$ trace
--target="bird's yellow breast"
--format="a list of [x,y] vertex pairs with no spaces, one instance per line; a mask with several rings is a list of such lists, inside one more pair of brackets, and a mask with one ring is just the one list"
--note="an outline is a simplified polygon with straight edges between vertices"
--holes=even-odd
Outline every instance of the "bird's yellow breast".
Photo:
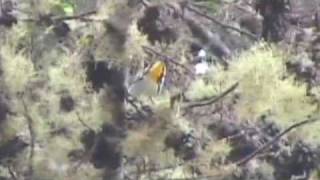
[[148,76],[158,84],[159,84],[166,74],[166,67],[165,63],[161,61],[157,61],[150,69],[148,73]]
[[129,93],[135,96],[138,96],[143,94],[145,95],[152,96],[157,94],[161,90],[161,86],[163,82],[163,80],[166,74],[166,66],[164,62],[159,61],[152,65],[152,66],[148,71],[146,75],[137,81],[132,84],[129,88]]

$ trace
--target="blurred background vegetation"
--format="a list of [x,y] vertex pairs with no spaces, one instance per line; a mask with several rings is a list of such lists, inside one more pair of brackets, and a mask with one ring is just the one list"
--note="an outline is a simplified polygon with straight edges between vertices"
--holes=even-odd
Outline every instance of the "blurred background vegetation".
[[[263,180],[320,179],[320,126],[319,122],[320,78],[320,29],[319,2],[315,0],[304,1],[292,0],[174,0],[167,1],[151,0],[23,0],[1,0],[0,32],[0,179],[7,180],[153,180],[183,180],[192,179],[241,180],[258,179]],[[161,82],[162,90],[151,97],[143,93],[136,97],[128,93],[128,88],[141,79],[148,77],[148,68],[158,61],[164,62],[166,72]],[[204,74],[197,74],[196,67],[206,67]],[[197,54],[204,49],[204,58]],[[159,85],[150,81],[152,87]]]

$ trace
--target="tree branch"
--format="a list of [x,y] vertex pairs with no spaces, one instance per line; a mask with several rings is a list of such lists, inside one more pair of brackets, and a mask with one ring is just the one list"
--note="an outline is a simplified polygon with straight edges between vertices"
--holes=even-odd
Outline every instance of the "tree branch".
[[25,102],[23,96],[22,98],[22,103],[24,111],[23,113],[27,121],[29,134],[30,136],[30,146],[29,161],[28,167],[29,169],[28,179],[32,180],[33,176],[33,159],[34,155],[35,139],[35,132],[33,126],[33,120],[29,113],[28,113],[29,111],[27,106]]
[[[319,121],[320,121],[320,119],[315,118],[311,118],[294,124],[289,127],[282,132],[280,133],[270,141],[260,148],[255,151],[251,154],[246,157],[235,163],[229,164],[232,165],[236,165],[238,166],[246,164],[248,162],[265,150],[277,141],[283,136],[293,130],[304,125],[305,125]],[[208,178],[212,179],[221,175],[221,174],[218,173],[217,175],[211,175],[205,176],[207,175],[202,176],[186,178],[175,178],[169,180],[187,180],[204,179],[208,179]]]
[[[145,105],[136,98],[128,93],[126,97],[126,101],[130,104],[141,117],[145,118],[149,116],[151,114],[149,113],[153,113],[151,109],[147,109],[146,107],[148,106]],[[140,107],[136,104],[139,103]]]
[[16,176],[14,171],[12,169],[10,165],[7,167],[10,175],[13,180],[18,180],[17,176]]
[[238,87],[239,83],[240,82],[237,82],[234,84],[222,93],[219,95],[204,101],[201,101],[191,102],[185,105],[184,108],[191,108],[204,106],[212,104],[218,101],[223,98],[227,95],[232,92]]
[[145,7],[149,7],[150,6],[150,2],[149,2],[145,0],[140,0],[140,3]]
[[312,118],[313,119],[308,119],[294,124],[289,127],[282,132],[280,133],[267,143],[247,156],[235,163],[236,165],[240,166],[245,164],[251,160],[259,154],[261,153],[269,147],[277,142],[280,138],[294,129],[307,124],[313,123],[320,120],[320,119]]
[[[91,11],[83,13],[77,15],[69,16],[49,16],[50,19],[54,21],[60,21],[75,20],[80,19],[78,20],[87,21],[101,21],[101,22],[105,21],[104,19],[100,19],[98,20],[86,18],[86,17],[97,13],[97,11],[95,10],[93,11]],[[17,19],[21,21],[32,22],[38,22],[43,20],[41,18],[37,19],[31,18],[28,18],[24,19]]]
[[92,131],[94,131],[94,129],[92,128],[84,122],[80,116],[79,112],[76,111],[76,113],[78,120],[83,126]]
[[85,17],[88,16],[98,13],[97,12],[96,10],[93,11],[91,11],[79,14],[79,15],[70,16],[56,17],[52,19],[54,20],[61,21],[65,20],[69,20],[80,19],[80,20]]
[[258,40],[258,37],[251,33],[240,29],[223,23],[210,16],[205,13],[198,11],[198,10],[191,7],[189,6],[191,5],[187,5],[185,8],[201,16],[206,18],[207,19],[220,26],[226,29],[230,29],[234,31],[238,32],[243,35],[245,35],[252,39],[253,40]]

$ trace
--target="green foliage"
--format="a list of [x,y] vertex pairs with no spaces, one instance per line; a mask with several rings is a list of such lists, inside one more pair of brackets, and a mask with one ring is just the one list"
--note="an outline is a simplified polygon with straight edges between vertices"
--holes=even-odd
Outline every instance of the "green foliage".
[[[228,142],[224,140],[212,140],[211,143],[207,144],[200,156],[197,160],[198,163],[202,165],[202,171],[207,173],[211,174],[210,171],[214,171],[222,164],[226,163],[226,158],[232,149],[232,148]],[[216,173],[218,172],[213,172]]]
[[215,85],[210,83],[206,83],[204,79],[197,79],[191,83],[190,89],[187,91],[186,95],[192,99],[201,99],[203,98],[213,96],[211,95],[217,92],[215,88],[216,87]]
[[74,4],[69,0],[60,0],[61,4],[62,4],[63,10],[64,11],[66,15],[73,15],[74,11]]
[[[205,84],[203,80],[197,80],[189,91],[190,96],[194,98],[198,98],[211,95],[217,95],[229,87],[235,82],[239,82],[239,87],[235,90],[240,96],[240,98],[235,106],[238,114],[242,120],[255,120],[263,114],[271,114],[277,121],[276,123],[284,127],[286,127],[298,121],[304,120],[308,116],[314,114],[316,107],[312,102],[312,99],[306,95],[306,84],[296,82],[293,77],[288,74],[285,66],[286,58],[286,54],[278,50],[276,46],[269,46],[261,42],[251,49],[240,54],[232,60],[228,70],[223,70],[223,67],[212,68],[207,78],[209,79],[210,83]],[[315,129],[310,135],[304,138],[309,137],[314,140],[316,135],[318,138],[320,134]]]
[[1,56],[3,60],[2,63],[3,68],[4,66],[4,74],[5,82],[12,93],[16,93],[24,91],[28,83],[35,73],[33,68],[33,64],[30,59],[25,56],[23,51],[17,52],[16,54],[15,49],[10,48],[7,46],[2,46],[1,51]]
[[237,105],[240,115],[242,115],[243,119],[255,119],[261,114],[269,112],[273,113],[280,119],[278,123],[287,123],[295,119],[301,119],[312,113],[314,110],[314,105],[310,104],[310,100],[306,95],[306,86],[303,84],[297,84],[292,77],[288,76],[285,67],[285,55],[274,47],[269,47],[264,44],[260,44],[236,58],[227,71],[217,71],[213,78],[213,84],[224,84],[224,88],[225,86],[238,81],[240,85],[237,91],[241,94],[240,101]]
[[[15,114],[0,126],[0,144],[8,139],[17,135],[30,139],[29,130],[26,114],[33,120],[32,127],[35,131],[34,180],[61,180],[65,179],[74,180],[101,179],[102,173],[84,160],[77,170],[73,167],[77,164],[68,160],[68,154],[71,150],[83,148],[79,138],[83,130],[90,128],[100,132],[103,123],[112,122],[117,111],[121,112],[123,104],[114,102],[108,87],[96,93],[87,82],[83,62],[94,59],[112,61],[115,65],[128,66],[134,63],[141,64],[150,57],[144,51],[143,46],[151,46],[145,35],[138,31],[136,17],[137,11],[126,6],[126,1],[122,0],[101,1],[96,15],[89,18],[104,19],[103,21],[87,23],[69,20],[68,24],[72,30],[69,35],[62,40],[57,38],[51,31],[52,27],[41,26],[33,22],[20,22],[8,31],[4,30],[5,37],[1,39],[0,56],[3,74],[0,78],[4,85],[0,85],[10,96],[10,107]],[[186,95],[193,100],[218,95],[232,84],[239,81],[239,86],[236,90],[240,97],[235,106],[237,113],[241,119],[254,121],[263,114],[270,113],[283,128],[310,115],[316,115],[317,104],[311,102],[311,98],[306,95],[306,86],[302,83],[298,83],[287,73],[285,68],[286,54],[278,50],[276,46],[270,46],[262,43],[232,59],[228,70],[219,67],[212,68],[208,76],[193,81]],[[192,177],[190,165],[198,167],[202,173],[208,175],[232,174],[236,171],[235,167],[219,167],[233,148],[227,142],[209,137],[203,124],[195,124],[177,111],[169,109],[169,93],[166,92],[154,98],[154,105],[142,98],[143,102],[150,105],[155,114],[141,121],[137,120],[128,132],[128,136],[121,143],[124,154],[128,157],[141,157],[149,163],[164,167],[178,165],[182,160],[176,157],[172,150],[165,151],[165,139],[170,132],[175,131],[189,132],[193,131],[203,144],[206,138],[210,139],[209,143],[199,149],[200,153],[195,161],[171,168],[155,172],[156,177],[162,177],[163,179]],[[49,0],[47,1],[37,1],[37,11],[31,8],[30,18],[37,18],[39,13],[52,13],[59,16],[72,15],[79,12],[78,7],[90,1],[60,0]],[[187,37],[182,37],[169,46],[158,44],[152,47],[158,51],[173,58],[183,64],[189,63]],[[188,85],[189,80],[182,69],[171,64],[167,67],[173,82],[172,89],[182,89],[183,85]],[[320,137],[320,126],[316,125],[300,132],[306,140],[317,141]],[[13,163],[15,168],[24,171],[29,164],[29,151],[25,151],[18,156]],[[68,94],[75,102],[74,109],[69,112],[62,111],[60,103],[63,94]],[[110,35],[105,20],[112,22],[118,34],[125,34],[125,41],[119,49],[116,44],[120,38]],[[204,0],[213,11],[217,10],[221,0]],[[320,90],[316,87],[311,91],[320,102]],[[142,173],[141,179],[150,179],[150,174]],[[162,60],[157,57],[152,57],[147,61]],[[0,174],[10,175],[5,171],[0,168]],[[86,56],[89,51],[95,58]],[[22,106],[24,101],[28,107]],[[165,2],[156,0],[159,4]]]
[[[221,8],[221,3],[227,1],[225,0],[201,0],[197,2],[196,3],[205,7],[209,9],[210,11],[210,13],[216,13],[219,9],[220,6]],[[234,0],[230,0],[232,1]]]
[[67,15],[73,15],[73,14],[75,10],[75,5],[73,2],[73,0],[49,0],[47,1],[42,1],[38,3],[38,9],[42,12],[47,13],[51,13],[55,15],[62,15],[60,16]]
[[[81,148],[79,138],[82,131],[87,128],[79,120],[78,114],[87,125],[94,129],[99,129],[102,123],[110,119],[110,110],[103,106],[106,102],[102,103],[100,95],[92,92],[90,87],[85,80],[85,70],[81,64],[81,53],[76,50],[71,52],[69,47],[56,43],[58,41],[41,26],[31,23],[19,23],[6,33],[5,38],[1,39],[2,45],[0,49],[1,65],[3,72],[1,90],[8,90],[12,102],[9,107],[17,115],[9,117],[9,121],[1,124],[1,143],[17,135],[28,138],[26,142],[29,142],[29,138],[28,126],[25,114],[26,113],[32,118],[33,122],[32,127],[35,132],[36,143],[35,147],[34,168],[35,174],[33,178],[41,180],[64,179],[101,179],[101,172],[90,166],[86,166],[78,172],[74,169],[74,163],[69,161],[68,154],[71,150]],[[67,93],[75,100],[75,109],[68,113],[61,111],[60,104],[60,99],[63,93]],[[25,170],[28,165],[29,151],[25,151],[18,156],[15,160],[15,167],[20,170]],[[47,2],[41,1],[38,8],[44,12],[48,11],[48,7],[52,7],[51,2]],[[22,97],[27,106],[27,110],[23,108]],[[23,96],[17,95],[23,93]]]
[[27,26],[23,24],[18,24],[11,29],[11,31],[7,32],[7,36],[0,40],[2,44],[0,48],[1,64],[3,68],[4,74],[4,81],[7,86],[12,94],[15,94],[19,92],[23,92],[30,81],[34,78],[35,74],[34,66],[30,56],[28,54],[28,49],[23,47],[22,44],[26,43],[27,37],[31,34]]
[[[81,68],[80,64],[76,62],[79,58],[78,54],[61,53],[55,52],[51,58],[54,59],[54,63],[55,65],[50,68],[48,72],[49,80],[50,78],[49,86],[56,92],[67,90],[71,92],[73,96],[78,96],[83,94],[87,87],[85,72],[83,68]],[[49,58],[46,59],[50,60]]]
[[[78,74],[73,72],[77,66],[68,66],[71,60],[61,54],[56,58],[62,61],[55,66],[50,68],[49,78],[44,88],[34,87],[34,95],[39,97],[36,101],[28,96],[25,99],[27,106],[27,112],[33,120],[33,127],[36,135],[37,144],[41,144],[41,148],[35,147],[36,155],[34,158],[35,179],[61,179],[90,179],[93,177],[97,178],[100,174],[93,168],[88,168],[77,173],[68,174],[74,168],[67,155],[70,151],[81,147],[79,139],[81,133],[86,127],[79,121],[78,112],[80,117],[86,124],[94,129],[99,129],[104,119],[108,119],[108,109],[102,109],[99,95],[94,94],[89,95],[84,92],[86,85],[81,79],[83,74],[78,70]],[[18,116],[11,119],[12,126],[14,126],[15,132],[24,132],[27,128],[26,120],[23,115],[25,111],[21,105],[21,100],[18,99],[15,107],[15,111],[19,112]],[[76,109],[70,113],[65,113],[60,110],[60,103],[61,92],[69,92],[76,102]],[[21,160],[20,165],[28,160]],[[24,157],[28,157],[26,153]]]
[[320,170],[318,169],[319,170],[315,170],[312,175],[311,174],[310,180],[316,180],[320,179]]
[[213,12],[217,10],[218,9],[220,4],[218,3],[221,3],[221,0],[207,0],[207,4],[209,5],[207,5]]
[[149,118],[149,121],[153,121],[153,123],[147,124],[134,130],[130,131],[128,137],[123,143],[124,152],[130,157],[137,157],[142,156],[147,158],[152,161],[159,162],[163,165],[168,165],[176,160],[172,152],[163,152],[159,154],[159,150],[165,149],[164,141],[169,131],[168,127],[169,128],[171,124],[172,119],[171,114],[167,109],[159,109],[154,116]]
[[[125,47],[126,45],[126,53],[128,57],[132,60],[144,60],[146,57],[146,55],[143,49],[143,46],[148,46],[150,45],[147,39],[146,35],[142,34],[138,29],[136,20],[135,22],[134,20],[130,26],[129,26],[128,30],[129,38],[126,42]],[[131,63],[133,62],[127,61]]]
[[74,11],[74,6],[70,1],[66,0],[55,0],[57,1],[52,1],[53,5],[51,6],[52,8],[51,12],[55,14],[68,15],[73,15]]

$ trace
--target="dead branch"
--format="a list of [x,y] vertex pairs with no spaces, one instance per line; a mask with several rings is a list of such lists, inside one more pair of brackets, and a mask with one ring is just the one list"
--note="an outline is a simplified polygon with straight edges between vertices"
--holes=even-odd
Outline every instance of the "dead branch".
[[137,173],[144,174],[149,173],[162,171],[176,168],[180,166],[184,165],[184,163],[177,163],[179,164],[165,166],[163,167],[156,167],[158,168],[153,167],[145,168],[141,171],[142,170],[136,170],[129,172],[128,171],[128,175],[139,174]]
[[79,112],[76,112],[76,113],[78,120],[83,126],[92,131],[94,131],[94,129],[92,128],[84,122],[80,116]]
[[294,124],[289,127],[282,132],[280,133],[267,143],[247,156],[235,163],[236,165],[240,166],[245,164],[264,151],[269,147],[274,144],[282,137],[286,134],[293,130],[294,129],[302,126],[308,124],[313,123],[320,120],[320,119],[314,118],[310,119],[308,119]]
[[30,116],[28,108],[26,103],[25,102],[23,96],[22,98],[22,103],[24,111],[23,113],[25,118],[26,118],[27,122],[28,128],[30,139],[30,148],[29,159],[28,168],[29,173],[28,175],[29,179],[32,179],[33,177],[33,159],[34,155],[35,139],[35,132],[33,126],[33,122],[34,122],[31,116]]
[[[270,141],[260,148],[255,151],[251,154],[246,157],[235,163],[234,164],[239,166],[245,164],[261,153],[277,141],[283,136],[293,130],[304,125],[305,125],[316,122],[316,121],[320,121],[320,119],[314,118],[310,119],[308,119],[294,124],[289,127],[282,132],[280,133]],[[208,179],[208,178],[212,179],[220,176],[222,174],[218,174],[216,175],[200,176],[196,177],[184,178],[174,178],[169,180],[187,180],[204,179]],[[230,165],[232,165],[231,163]]]
[[251,33],[240,29],[223,23],[219,21],[213,17],[210,16],[205,13],[201,12],[196,9],[195,9],[189,5],[186,5],[185,8],[195,13],[200,16],[205,17],[207,19],[220,26],[223,28],[232,30],[238,32],[243,35],[245,35],[252,39],[253,40],[258,40],[258,37]]
[[[35,152],[34,149],[35,145],[35,141],[36,137],[34,128],[33,127],[33,123],[34,123],[33,119],[29,113],[30,112],[24,98],[25,93],[24,91],[21,95],[21,99],[23,108],[23,114],[27,121],[28,128],[30,139],[30,149],[28,167],[28,173],[29,173],[27,177],[28,180],[32,180],[33,178],[34,171],[33,166],[33,160]],[[35,36],[31,35],[30,40],[30,48],[28,54],[31,59],[32,59],[34,50],[34,37]],[[31,7],[34,7],[35,5],[33,1],[31,1]]]
[[174,107],[177,101],[178,102],[189,102],[189,98],[188,100],[186,96],[185,97],[185,92],[183,91],[181,92],[179,92],[174,94],[170,96],[170,107],[171,109],[174,108]]
[[212,97],[214,98],[210,98],[207,100],[201,101],[191,102],[185,105],[184,108],[185,109],[191,108],[204,106],[212,104],[220,100],[230,93],[232,92],[238,87],[239,83],[240,82],[237,82],[234,84],[222,93],[220,95],[216,96]]
[[[88,22],[91,21],[99,21],[103,22],[106,20],[104,19],[94,19],[88,18],[86,17],[97,13],[97,11],[93,10],[95,11],[91,11],[83,13],[77,15],[69,16],[49,16],[50,19],[54,21],[59,21],[76,20],[80,20]],[[31,18],[27,18],[23,19],[19,19],[17,20],[28,22],[39,22],[43,20],[41,18],[37,19]]]
[[10,175],[13,180],[18,180],[18,179],[14,171],[13,171],[11,166],[10,165],[6,168],[8,168],[8,171]]
[[[282,132],[280,133],[276,136],[270,141],[260,148],[255,151],[251,154],[246,157],[235,163],[234,164],[239,166],[245,164],[260,154],[265,150],[276,142],[282,137],[286,134],[295,129],[304,125],[310,124],[315,122],[320,121],[320,119],[312,118],[313,119],[308,119],[294,124],[289,127]],[[210,175],[208,176],[202,176],[194,178],[193,177],[187,178],[179,178],[169,179],[172,180],[184,180],[203,179],[217,177],[220,175],[213,175],[215,176]],[[237,83],[231,87],[235,87],[227,89],[230,91],[230,89],[235,89],[236,86],[237,88],[238,83]],[[162,170],[162,168],[160,169],[148,169],[151,171],[155,171]],[[169,166],[165,168],[172,168],[175,166]]]
[[[141,117],[145,117],[144,118],[149,116],[152,111],[153,110],[145,108],[148,106],[145,105],[140,101],[139,100],[128,93],[127,97],[126,95],[126,100],[136,111]],[[139,107],[138,105],[139,103]]]
[[166,180],[206,180],[210,178],[210,179],[214,179],[219,177],[220,175],[221,177],[221,174],[217,174],[217,175],[200,176],[195,177],[183,178],[171,178]]
[[56,17],[52,19],[54,20],[61,21],[65,20],[69,20],[80,19],[80,20],[85,17],[88,16],[98,13],[97,12],[96,10],[93,11],[91,11],[79,14],[79,15],[70,16]]
[[75,172],[78,171],[81,166],[82,165],[86,162],[90,161],[90,160],[92,157],[97,146],[98,142],[98,138],[96,137],[95,136],[93,146],[87,151],[85,151],[85,155],[84,153],[83,157],[81,157],[78,163],[74,165],[76,166],[73,167],[73,171]]
[[149,7],[150,6],[150,2],[149,2],[146,0],[140,0],[140,3],[145,7]]

